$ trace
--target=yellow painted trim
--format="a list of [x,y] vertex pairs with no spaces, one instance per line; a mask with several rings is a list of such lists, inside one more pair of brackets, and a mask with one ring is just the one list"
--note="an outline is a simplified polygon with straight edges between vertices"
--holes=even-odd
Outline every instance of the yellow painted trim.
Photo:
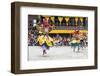
[[[48,33],[72,33],[76,31],[74,30],[52,30],[52,31]],[[80,32],[85,33],[89,32],[86,30],[80,30]]]

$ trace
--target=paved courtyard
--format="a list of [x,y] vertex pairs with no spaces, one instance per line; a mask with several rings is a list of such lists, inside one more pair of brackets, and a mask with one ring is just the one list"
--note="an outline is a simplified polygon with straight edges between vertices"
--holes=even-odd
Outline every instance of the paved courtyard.
[[72,48],[69,46],[54,46],[49,49],[51,50],[47,50],[47,53],[44,57],[42,54],[42,48],[38,46],[29,46],[28,49],[28,60],[52,60],[65,59],[63,60],[68,59],[84,59],[88,58],[88,49],[87,48],[81,49],[83,48],[80,48],[80,52],[76,52],[78,51],[74,52],[73,53],[73,48]]

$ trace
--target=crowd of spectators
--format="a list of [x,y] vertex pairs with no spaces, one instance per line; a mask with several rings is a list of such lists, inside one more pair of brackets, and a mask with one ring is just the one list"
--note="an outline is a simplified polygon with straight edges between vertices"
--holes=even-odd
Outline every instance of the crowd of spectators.
[[[55,34],[52,38],[54,42],[53,41],[54,46],[69,46],[70,44],[71,39],[70,38],[65,36],[63,37],[58,34],[56,36]],[[37,39],[38,35],[36,31],[33,33],[34,32],[29,32],[28,35],[28,45],[31,46],[39,46],[38,41],[37,43]]]

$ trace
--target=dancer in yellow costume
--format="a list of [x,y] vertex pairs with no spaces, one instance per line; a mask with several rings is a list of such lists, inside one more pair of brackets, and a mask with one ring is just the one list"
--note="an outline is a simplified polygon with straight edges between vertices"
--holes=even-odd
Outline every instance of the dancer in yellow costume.
[[49,25],[49,20],[47,18],[43,18],[43,23],[39,25],[41,26],[38,27],[42,26],[41,27],[41,28],[42,29],[38,28],[38,29],[42,34],[38,36],[37,41],[39,44],[43,49],[43,55],[47,53],[46,50],[49,50],[50,47],[53,46],[53,39],[48,35],[49,33],[52,29],[50,23]]
[[47,51],[45,50],[49,50],[50,47],[53,46],[53,39],[49,36],[47,35],[49,34],[42,34],[38,36],[37,41],[42,48],[43,50],[43,55],[47,54]]

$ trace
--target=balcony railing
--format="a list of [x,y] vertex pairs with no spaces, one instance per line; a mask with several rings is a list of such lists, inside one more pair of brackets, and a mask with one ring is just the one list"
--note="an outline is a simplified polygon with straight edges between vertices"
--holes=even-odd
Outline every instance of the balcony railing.
[[88,27],[86,26],[54,26],[56,27],[52,30],[88,30]]

